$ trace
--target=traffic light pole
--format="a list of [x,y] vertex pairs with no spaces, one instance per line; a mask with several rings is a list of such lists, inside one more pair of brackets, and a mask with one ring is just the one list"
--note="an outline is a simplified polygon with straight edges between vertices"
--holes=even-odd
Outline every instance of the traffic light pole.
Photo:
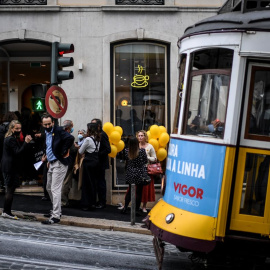
[[59,42],[54,42],[53,44],[52,42],[52,46],[51,61],[51,85],[57,85],[58,83],[57,75],[58,67],[58,46]]

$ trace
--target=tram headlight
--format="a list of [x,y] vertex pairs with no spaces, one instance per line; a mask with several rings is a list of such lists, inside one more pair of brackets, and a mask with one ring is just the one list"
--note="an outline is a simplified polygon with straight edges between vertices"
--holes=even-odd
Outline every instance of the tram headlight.
[[163,175],[161,182],[161,192],[162,196],[164,196],[166,187],[166,175]]
[[175,215],[172,213],[171,213],[167,215],[165,219],[167,224],[170,224],[174,219]]

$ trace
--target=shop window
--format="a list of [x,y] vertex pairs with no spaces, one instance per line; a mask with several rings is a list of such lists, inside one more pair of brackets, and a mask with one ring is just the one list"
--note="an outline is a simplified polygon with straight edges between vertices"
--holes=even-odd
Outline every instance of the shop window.
[[[129,136],[135,136],[137,131],[142,130],[148,130],[150,126],[154,124],[166,126],[165,116],[166,112],[166,47],[161,45],[140,43],[126,44],[114,46],[114,124],[122,127],[123,131],[122,138],[127,146]],[[116,156],[116,185],[125,185],[125,164],[123,151]]]
[[225,125],[230,78],[233,55],[233,51],[228,49],[206,49],[208,50],[199,51],[191,54],[191,73],[187,98],[187,106],[183,130],[183,134],[190,135],[217,138],[223,138],[225,129]]

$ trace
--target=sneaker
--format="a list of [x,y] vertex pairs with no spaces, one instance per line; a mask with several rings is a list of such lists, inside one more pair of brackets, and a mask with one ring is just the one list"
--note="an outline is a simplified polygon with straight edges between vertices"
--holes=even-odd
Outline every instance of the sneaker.
[[41,198],[42,201],[49,201],[51,199],[49,198],[48,198],[44,196],[44,197]]
[[3,218],[7,218],[17,220],[19,220],[19,218],[11,213],[9,214],[3,212],[1,215]]
[[143,213],[147,213],[148,212],[146,208],[143,208],[142,211]]
[[50,210],[49,213],[42,215],[47,218],[51,218],[53,210]]
[[29,185],[29,182],[27,181],[23,181],[22,183],[22,187],[23,186]]
[[53,217],[49,219],[41,222],[41,224],[50,225],[57,223],[61,222],[59,221],[61,220]]
[[99,204],[98,204],[94,207],[98,209],[102,209],[106,208],[106,204],[101,203]]
[[29,185],[37,185],[38,184],[37,180],[33,179],[34,180],[29,181]]

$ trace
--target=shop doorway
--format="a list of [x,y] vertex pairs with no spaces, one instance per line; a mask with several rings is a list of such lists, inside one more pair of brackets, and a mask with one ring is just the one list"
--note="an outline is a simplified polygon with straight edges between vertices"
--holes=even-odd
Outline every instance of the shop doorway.
[[[21,42],[14,42],[12,43],[0,43],[0,51],[4,51],[7,56],[4,60],[2,56],[1,69],[0,73],[4,78],[1,82],[2,91],[0,92],[5,94],[0,96],[1,112],[1,121],[3,115],[8,112],[15,112],[22,124],[22,130],[28,134],[34,130],[38,129],[38,117],[40,116],[33,112],[31,100],[32,96],[32,84],[50,84],[50,67],[51,43]],[[22,172],[21,187],[17,190],[20,192],[28,192],[27,188],[31,188],[31,192],[42,192],[42,171],[37,173],[34,168],[30,168],[34,163],[31,155],[24,160],[31,160],[29,164],[24,164],[22,168],[28,168]],[[35,118],[34,124],[32,123]]]

